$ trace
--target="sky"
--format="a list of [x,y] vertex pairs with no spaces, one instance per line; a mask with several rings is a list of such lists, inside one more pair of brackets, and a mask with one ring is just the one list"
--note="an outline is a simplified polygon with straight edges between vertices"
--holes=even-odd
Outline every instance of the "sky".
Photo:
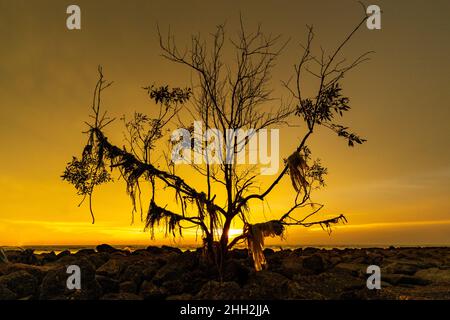
[[[290,39],[273,72],[272,82],[275,94],[286,95],[279,81],[288,79],[301,52],[300,44],[306,37],[305,24],[314,24],[317,43],[327,50],[333,50],[360,19],[363,10],[357,1],[224,1],[42,1],[0,0],[0,240],[0,245],[53,245],[109,243],[116,244],[186,244],[194,242],[194,235],[186,233],[183,240],[164,239],[160,232],[153,241],[138,220],[131,224],[131,205],[122,183],[109,184],[97,189],[94,200],[96,223],[92,226],[88,206],[78,206],[80,200],[73,187],[59,179],[72,155],[79,155],[86,138],[83,133],[97,76],[97,66],[102,65],[106,78],[115,82],[105,94],[104,102],[112,116],[131,115],[135,110],[146,112],[154,107],[142,87],[152,84],[189,85],[191,77],[189,71],[162,58],[156,31],[157,23],[163,31],[172,30],[181,45],[188,43],[192,34],[210,35],[218,24],[225,22],[230,36],[237,32],[240,14],[249,30],[261,23],[264,31]],[[381,30],[362,29],[343,52],[350,59],[365,51],[375,51],[371,60],[351,72],[343,81],[344,92],[351,98],[352,109],[343,121],[369,141],[352,149],[330,132],[318,130],[310,142],[314,157],[319,157],[328,169],[327,186],[313,195],[315,200],[326,205],[317,219],[344,213],[350,223],[335,228],[330,236],[319,228],[291,228],[283,240],[271,239],[268,243],[289,245],[450,245],[450,155],[449,142],[450,92],[448,88],[450,75],[450,19],[450,2],[445,0],[427,1],[400,0],[396,1],[372,1],[383,10]],[[251,221],[255,223],[278,216],[286,206],[286,197],[295,197],[287,178],[277,188],[264,204],[252,204]],[[280,157],[288,157],[301,135],[293,127],[280,130]],[[81,30],[67,30],[66,25],[66,7],[76,3],[81,9]],[[121,122],[117,121],[106,130],[109,137],[119,145],[123,144]],[[266,177],[260,180],[262,185],[270,180]]]

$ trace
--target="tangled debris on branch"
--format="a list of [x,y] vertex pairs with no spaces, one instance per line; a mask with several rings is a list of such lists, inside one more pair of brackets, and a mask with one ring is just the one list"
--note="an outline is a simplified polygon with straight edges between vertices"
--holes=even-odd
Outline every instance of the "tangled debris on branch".
[[253,224],[248,224],[244,232],[247,237],[247,241],[249,252],[252,256],[255,268],[258,271],[262,270],[267,264],[263,251],[264,249],[264,238],[269,237],[282,236],[284,231],[284,227],[282,223],[278,220],[273,220],[268,222]]

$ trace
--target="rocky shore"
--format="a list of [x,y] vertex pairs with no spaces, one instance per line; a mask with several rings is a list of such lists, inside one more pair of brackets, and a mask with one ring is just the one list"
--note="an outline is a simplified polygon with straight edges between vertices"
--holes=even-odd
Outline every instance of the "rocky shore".
[[[215,268],[202,263],[200,251],[183,251],[170,247],[149,247],[131,252],[116,249],[108,245],[101,245],[94,249],[84,249],[72,254],[68,252],[36,254],[32,250],[18,251],[6,251],[8,262],[0,263],[0,300],[31,299],[57,299],[148,300],[169,299],[174,300],[223,299],[450,299],[450,248],[403,248],[335,249],[329,250],[313,248],[275,251],[266,248],[265,253],[270,268],[255,273],[246,249],[233,250],[224,272],[220,275]],[[78,290],[67,290],[67,268],[70,264],[80,266],[82,288]],[[369,290],[366,285],[368,265],[378,265],[381,269],[381,290]]]

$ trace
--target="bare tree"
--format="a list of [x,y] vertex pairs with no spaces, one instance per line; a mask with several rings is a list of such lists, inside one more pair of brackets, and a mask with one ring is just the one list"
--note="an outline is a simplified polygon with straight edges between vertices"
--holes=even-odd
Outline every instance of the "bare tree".
[[[329,232],[332,224],[346,220],[343,214],[327,220],[312,221],[311,217],[322,209],[323,205],[311,201],[311,194],[314,189],[324,186],[324,176],[327,172],[318,160],[312,160],[308,140],[318,125],[327,128],[347,140],[349,147],[366,141],[336,121],[349,109],[349,98],[342,95],[340,81],[347,72],[368,59],[368,51],[350,62],[339,58],[344,47],[366,20],[366,15],[347,36],[341,44],[328,55],[323,49],[317,54],[313,53],[312,46],[314,35],[312,26],[307,28],[307,39],[291,80],[282,83],[291,97],[287,103],[282,99],[274,99],[270,86],[271,72],[286,42],[281,42],[280,37],[266,36],[259,27],[252,33],[247,32],[241,18],[238,36],[229,42],[235,53],[234,64],[225,64],[222,52],[226,42],[224,25],[219,25],[212,35],[212,43],[207,43],[199,36],[193,36],[189,49],[180,51],[170,31],[166,38],[158,31],[163,56],[172,62],[185,66],[194,76],[190,88],[146,87],[149,96],[160,108],[155,116],[138,113],[130,120],[124,119],[126,131],[126,146],[119,147],[108,140],[104,129],[112,120],[101,109],[101,93],[112,84],[105,81],[100,67],[99,80],[95,88],[91,118],[86,132],[88,140],[80,159],[74,156],[61,178],[75,185],[79,194],[89,199],[93,223],[92,194],[96,186],[113,180],[109,169],[116,170],[126,183],[127,191],[133,202],[133,214],[140,208],[141,218],[152,233],[161,224],[166,226],[169,233],[182,235],[182,229],[194,227],[201,234],[206,255],[222,267],[228,251],[242,242],[246,242],[252,255],[257,271],[266,265],[263,253],[264,237],[282,235],[286,227],[296,225],[308,227],[318,224]],[[232,141],[231,153],[228,145],[221,151],[232,159],[219,164],[190,164],[204,184],[204,191],[198,190],[178,173],[169,152],[159,156],[162,142],[167,141],[168,125],[188,127],[179,115],[183,113],[203,122],[205,129],[218,128],[223,134],[223,141]],[[266,129],[291,124],[296,120],[305,132],[296,149],[287,158],[281,172],[262,192],[258,185],[257,166],[237,166],[236,156],[249,142],[251,137],[227,136],[227,129]],[[280,212],[273,220],[250,224],[251,201],[264,201],[287,174],[291,180],[296,201],[284,212]],[[178,204],[178,213],[168,209],[166,203],[161,205],[156,188],[173,192]],[[318,80],[317,92],[310,99],[302,92],[302,83],[305,73]],[[149,183],[150,201],[146,217],[142,213],[142,207],[139,203],[142,182]],[[243,233],[230,241],[228,232],[234,219],[243,221]],[[191,144],[193,153],[201,153],[210,140],[201,145]],[[223,201],[219,201],[220,194],[225,194]]]

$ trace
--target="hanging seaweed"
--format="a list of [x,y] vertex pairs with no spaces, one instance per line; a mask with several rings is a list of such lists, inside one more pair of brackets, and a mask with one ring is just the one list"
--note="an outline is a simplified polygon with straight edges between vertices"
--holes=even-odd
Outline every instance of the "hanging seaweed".
[[284,227],[282,223],[278,220],[273,220],[268,222],[253,224],[247,224],[244,230],[244,234],[246,234],[249,252],[253,258],[254,266],[257,271],[261,270],[267,266],[267,262],[263,253],[264,247],[264,238],[269,237],[282,236],[284,231]]

